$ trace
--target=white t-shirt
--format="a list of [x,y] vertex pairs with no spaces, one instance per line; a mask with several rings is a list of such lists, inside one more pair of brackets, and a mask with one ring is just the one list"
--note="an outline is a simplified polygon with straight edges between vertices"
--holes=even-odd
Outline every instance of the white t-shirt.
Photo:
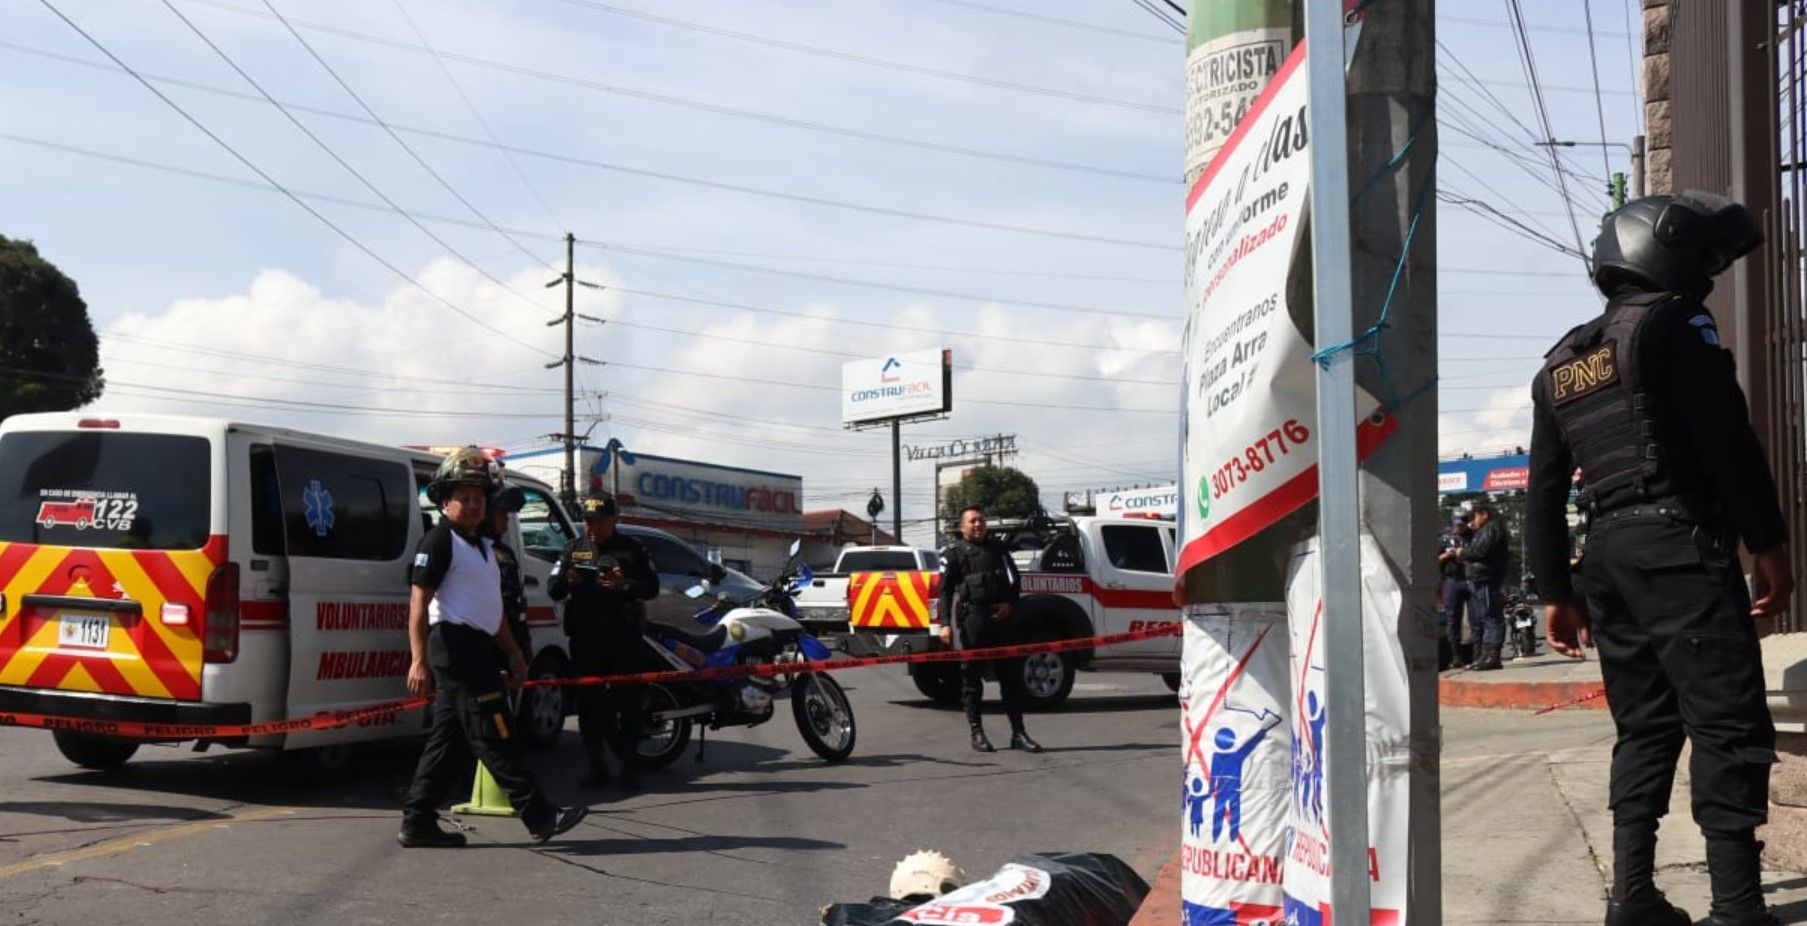
[[502,629],[503,611],[499,569],[490,538],[467,539],[458,534],[443,520],[424,536],[417,551],[412,578],[413,584],[434,590],[435,594],[428,607],[429,624],[449,623],[466,625],[492,635]]

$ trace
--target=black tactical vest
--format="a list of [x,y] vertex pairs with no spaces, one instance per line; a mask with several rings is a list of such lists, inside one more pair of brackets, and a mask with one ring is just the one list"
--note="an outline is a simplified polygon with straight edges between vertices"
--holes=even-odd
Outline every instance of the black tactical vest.
[[1639,369],[1640,338],[1655,308],[1676,297],[1673,293],[1648,293],[1611,301],[1601,316],[1570,331],[1548,354],[1539,376],[1548,403],[1581,475],[1578,508],[1595,513],[1675,495],[1673,460],[1665,449],[1661,413],[1647,387],[1646,372]]

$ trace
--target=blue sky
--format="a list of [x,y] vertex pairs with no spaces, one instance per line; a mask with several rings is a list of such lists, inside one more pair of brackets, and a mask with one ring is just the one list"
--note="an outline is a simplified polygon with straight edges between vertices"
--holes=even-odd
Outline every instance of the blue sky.
[[[956,412],[951,420],[910,427],[905,441],[1016,432],[1024,465],[1049,493],[1173,477],[1180,321],[1180,38],[1127,0],[784,2],[523,0],[271,0],[320,56],[477,212],[467,209],[367,115],[259,0],[88,0],[53,0],[62,11],[272,177],[350,235],[433,293],[416,288],[285,198],[109,61],[36,0],[7,0],[0,16],[0,235],[31,239],[83,288],[113,386],[102,407],[231,415],[397,443],[472,441],[523,446],[560,427],[559,374],[541,367],[561,345],[544,323],[562,308],[548,265],[563,265],[562,232],[578,235],[579,276],[610,287],[580,292],[580,310],[612,321],[579,329],[579,353],[608,363],[581,371],[584,414],[610,416],[595,429],[645,451],[804,474],[810,504],[858,507],[871,486],[890,482],[886,438],[840,430],[835,388],[843,359],[944,344],[956,350]],[[1598,307],[1574,261],[1447,204],[1439,212],[1444,450],[1490,450],[1527,440],[1524,386],[1548,340]],[[1468,82],[1444,83],[1441,184],[1573,239],[1556,194],[1525,135]],[[1590,71],[1580,3],[1525,0],[1555,134],[1585,141],[1601,136]],[[1534,125],[1503,2],[1441,3],[1440,38],[1507,108]],[[1622,142],[1640,130],[1626,33],[1634,2],[1593,2],[1607,136]],[[401,218],[270,105],[176,15],[180,12],[335,152],[433,234]],[[905,517],[927,516],[929,466],[906,463]],[[1595,177],[1573,191],[1586,238],[1606,203]],[[1578,172],[1602,174],[1600,151],[1573,149]],[[1453,131],[1452,119],[1507,152]]]

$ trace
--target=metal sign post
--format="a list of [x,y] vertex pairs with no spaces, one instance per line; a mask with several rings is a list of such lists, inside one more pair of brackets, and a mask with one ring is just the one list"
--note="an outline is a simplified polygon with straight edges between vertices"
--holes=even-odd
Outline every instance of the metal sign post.
[[[1353,356],[1344,350],[1317,369],[1319,516],[1326,665],[1326,784],[1330,814],[1332,921],[1339,923],[1365,923],[1370,919],[1363,630]],[[1310,96],[1308,123],[1312,154],[1310,196],[1316,349],[1348,344],[1353,336],[1351,225],[1344,36],[1344,0],[1305,0],[1306,65]]]

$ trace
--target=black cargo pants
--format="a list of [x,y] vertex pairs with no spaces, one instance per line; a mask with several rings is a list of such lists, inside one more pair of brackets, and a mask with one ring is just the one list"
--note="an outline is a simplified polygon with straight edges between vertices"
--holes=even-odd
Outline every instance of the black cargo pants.
[[541,795],[523,761],[506,692],[501,679],[502,657],[489,634],[458,624],[436,624],[428,637],[428,661],[437,689],[431,728],[404,805],[404,828],[434,829],[437,810],[451,788],[471,773],[473,760],[482,762],[530,831],[546,828],[554,812]]
[[[994,669],[1005,709],[1013,732],[1023,730],[1023,713],[1027,700],[1024,678],[1024,658],[988,660],[961,662],[962,703],[969,725],[980,725],[984,677],[987,665]],[[1014,644],[1022,641],[1016,627],[1022,619],[1018,614],[1005,621],[996,621],[990,616],[991,605],[969,605],[964,608],[959,627],[961,649],[970,649]]]
[[[588,685],[575,688],[580,735],[587,755],[594,768],[604,768],[605,749],[612,749],[624,762],[636,751],[642,736],[644,710],[644,685]],[[572,670],[578,676],[601,676],[644,671],[641,655],[643,645],[637,629],[633,636],[582,632],[571,636]]]
[[1675,768],[1685,737],[1693,743],[1690,771],[1693,817],[1704,832],[1732,834],[1749,830],[1766,821],[1770,767],[1775,761],[1775,731],[1767,708],[1759,645],[1751,619],[1749,595],[1733,547],[1704,526],[1659,515],[1612,519],[1610,515],[1597,519],[1587,538],[1579,572],[1617,736],[1610,778],[1610,803],[1616,822],[1654,821],[1666,814]]

